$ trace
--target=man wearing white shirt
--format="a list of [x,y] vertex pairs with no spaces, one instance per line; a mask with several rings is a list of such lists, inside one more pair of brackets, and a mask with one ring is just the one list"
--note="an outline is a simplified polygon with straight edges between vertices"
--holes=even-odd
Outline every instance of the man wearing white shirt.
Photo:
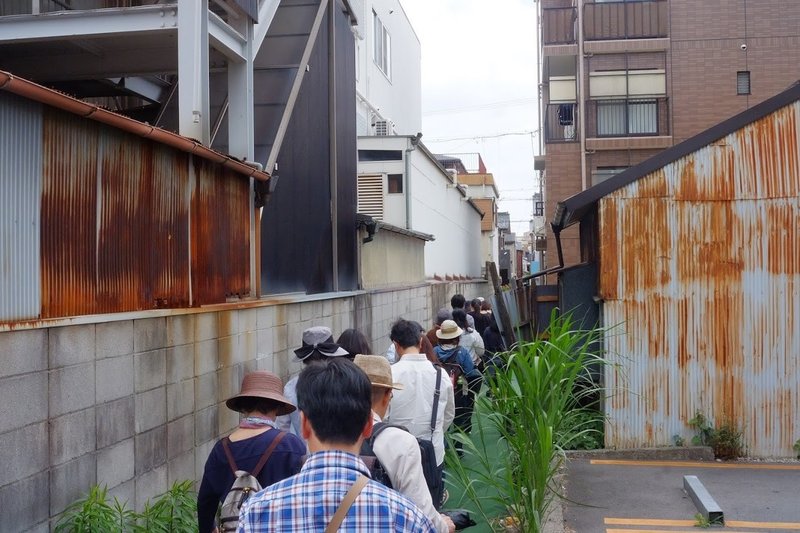
[[371,450],[388,476],[391,483],[391,487],[413,501],[436,527],[437,533],[454,533],[455,526],[449,517],[439,514],[435,507],[423,472],[420,449],[416,438],[409,432],[399,428],[390,426],[381,428],[382,419],[385,415],[394,394],[404,389],[401,383],[394,383],[390,365],[385,357],[374,355],[356,355],[354,363],[366,373],[372,385],[372,411],[374,436],[370,441]]
[[[439,472],[443,472],[444,454],[444,434],[452,423],[455,415],[454,395],[451,381],[447,373],[439,370],[439,395],[436,394],[437,370],[424,354],[420,354],[420,344],[423,331],[420,325],[400,318],[392,327],[390,336],[400,360],[391,367],[394,381],[404,384],[404,389],[394,393],[390,411],[386,417],[387,422],[406,427],[412,435],[418,438],[432,440]],[[431,426],[435,396],[437,399],[433,431]],[[441,496],[434,495],[434,502],[437,507],[441,504]]]

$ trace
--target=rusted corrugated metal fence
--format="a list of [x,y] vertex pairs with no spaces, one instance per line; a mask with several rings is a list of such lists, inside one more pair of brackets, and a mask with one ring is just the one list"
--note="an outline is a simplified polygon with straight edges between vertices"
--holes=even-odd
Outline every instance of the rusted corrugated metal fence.
[[800,103],[795,102],[602,198],[599,203],[600,231],[600,289],[606,326],[616,326],[606,340],[607,353],[618,366],[608,372],[608,385],[613,394],[607,403],[608,425],[606,445],[618,447],[670,444],[674,435],[691,436],[687,423],[698,410],[718,421],[728,418],[744,430],[744,440],[752,454],[760,456],[790,456],[800,430]]
[[[0,124],[4,132],[15,131],[14,139],[0,143],[4,164],[15,167],[4,170],[0,210],[19,209],[23,218],[0,217],[4,224],[0,255],[16,266],[13,272],[0,272],[0,283],[18,286],[17,293],[0,294],[0,322],[223,303],[229,297],[250,294],[250,241],[249,180],[221,166],[154,142],[1,92],[2,118],[16,121],[13,125]],[[4,157],[15,152],[13,161]]]

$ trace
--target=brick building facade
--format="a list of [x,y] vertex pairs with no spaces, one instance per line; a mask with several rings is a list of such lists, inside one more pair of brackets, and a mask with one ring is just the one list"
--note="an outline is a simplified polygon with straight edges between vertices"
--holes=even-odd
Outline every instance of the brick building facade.
[[[633,166],[719,122],[782,91],[800,78],[800,3],[795,0],[638,0],[634,1],[570,0],[542,0],[540,12],[542,65],[541,123],[545,144],[545,217],[552,220],[556,203]],[[565,265],[575,264],[581,260],[576,230],[561,234]],[[554,238],[548,226],[546,268],[558,265]]]

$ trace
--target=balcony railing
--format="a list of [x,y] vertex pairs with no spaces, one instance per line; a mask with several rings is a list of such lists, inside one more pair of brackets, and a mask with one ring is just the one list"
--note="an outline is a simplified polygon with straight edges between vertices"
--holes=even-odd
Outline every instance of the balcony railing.
[[575,7],[565,7],[561,8],[542,8],[542,21],[543,43],[546,45],[571,44],[576,42],[576,34],[575,30],[577,17]]
[[0,16],[40,13],[71,10],[88,10],[108,8],[123,8],[157,4],[173,4],[178,0],[55,0],[0,0]]
[[591,40],[637,39],[667,37],[668,33],[668,0],[641,0],[629,1],[602,2],[586,3],[584,7],[584,14],[583,23],[585,40]]
[[544,125],[545,129],[545,138],[546,142],[572,142],[578,139],[577,132],[578,117],[577,114],[578,108],[576,103],[567,103],[565,104],[548,104],[546,109]]
[[669,134],[669,114],[667,98],[638,98],[634,99],[598,100],[591,100],[587,102],[586,111],[586,123],[587,137],[628,137],[661,136]]

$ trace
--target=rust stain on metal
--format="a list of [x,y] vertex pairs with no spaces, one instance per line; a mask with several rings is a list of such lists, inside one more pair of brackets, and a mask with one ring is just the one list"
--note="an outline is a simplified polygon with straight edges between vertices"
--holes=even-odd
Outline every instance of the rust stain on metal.
[[95,239],[97,190],[96,183],[99,128],[92,124],[76,124],[61,113],[45,112],[43,124],[43,173],[41,223],[42,318],[94,313],[94,308],[91,288],[96,277],[95,258]]
[[192,240],[192,287],[195,305],[223,302],[229,297],[247,296],[250,292],[249,261],[250,224],[248,207],[249,197],[249,185],[245,180],[237,179],[230,170],[217,168],[207,161],[198,158],[194,160],[195,184],[193,191],[191,228]]
[[619,298],[618,290],[617,277],[619,266],[619,226],[616,212],[618,201],[614,198],[610,198],[605,202],[600,203],[598,219],[604,231],[599,252],[600,274],[600,280],[601,294],[605,300],[615,300]]
[[623,324],[624,334],[607,337],[607,348],[621,368],[608,373],[610,387],[616,387],[608,408],[613,427],[607,433],[608,446],[666,445],[676,433],[691,435],[687,422],[698,410],[718,422],[728,418],[744,430],[744,438],[752,454],[788,456],[800,427],[800,239],[800,159],[798,119],[800,103],[794,103],[603,198],[599,204],[600,241],[600,293],[605,300],[605,322],[609,325]]
[[[42,319],[48,318],[224,303],[227,297],[249,294],[249,183],[231,170],[196,157],[195,196],[190,196],[189,157],[194,157],[133,135],[78,119],[57,110],[45,110],[43,125],[42,262]],[[195,301],[190,303],[190,267],[194,284]]]

